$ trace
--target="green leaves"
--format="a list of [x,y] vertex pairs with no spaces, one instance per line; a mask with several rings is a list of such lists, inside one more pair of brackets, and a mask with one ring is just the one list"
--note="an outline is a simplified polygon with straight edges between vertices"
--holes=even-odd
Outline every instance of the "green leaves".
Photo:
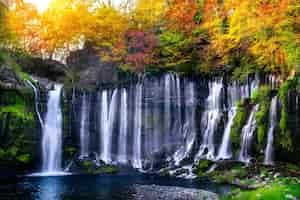
[[160,51],[161,59],[165,66],[175,66],[184,63],[189,62],[191,59],[191,55],[188,53],[191,47],[192,43],[192,42],[191,38],[186,37],[183,33],[180,32],[166,31],[159,36],[160,44]]

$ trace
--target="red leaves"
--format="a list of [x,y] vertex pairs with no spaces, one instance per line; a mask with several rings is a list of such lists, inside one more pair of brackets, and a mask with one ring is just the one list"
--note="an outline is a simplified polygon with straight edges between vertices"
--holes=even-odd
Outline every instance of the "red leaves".
[[129,64],[134,67],[136,71],[142,71],[145,67],[145,66],[150,64],[153,63],[154,57],[154,51],[157,46],[157,41],[156,36],[152,33],[146,33],[142,31],[136,30],[129,30],[126,35],[127,41],[128,50],[128,54],[125,58],[125,62]]

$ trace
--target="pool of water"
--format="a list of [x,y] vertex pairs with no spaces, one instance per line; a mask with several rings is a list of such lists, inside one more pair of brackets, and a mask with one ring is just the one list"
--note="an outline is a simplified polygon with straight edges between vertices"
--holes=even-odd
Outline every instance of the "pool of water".
[[101,200],[132,200],[136,199],[135,189],[136,185],[147,185],[172,186],[201,189],[213,192],[219,194],[227,193],[230,189],[230,187],[213,183],[207,180],[189,180],[166,177],[159,177],[154,175],[144,174],[117,174],[115,175],[80,175],[41,177],[23,177],[8,181],[1,181],[0,186],[0,199],[51,200],[90,200],[94,199]]

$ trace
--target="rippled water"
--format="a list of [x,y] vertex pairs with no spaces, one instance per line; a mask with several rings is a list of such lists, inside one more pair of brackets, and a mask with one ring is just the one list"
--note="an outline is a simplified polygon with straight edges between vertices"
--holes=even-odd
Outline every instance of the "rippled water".
[[137,185],[150,185],[171,186],[175,186],[189,188],[194,188],[206,190],[221,194],[228,192],[230,188],[227,186],[215,184],[204,180],[187,180],[164,177],[159,177],[151,175],[141,174],[143,175],[130,174],[118,175],[78,175],[54,177],[30,177],[20,178],[10,182],[1,181],[0,186],[0,199],[50,200],[87,200],[91,199],[104,200],[132,200],[136,199],[136,189]]

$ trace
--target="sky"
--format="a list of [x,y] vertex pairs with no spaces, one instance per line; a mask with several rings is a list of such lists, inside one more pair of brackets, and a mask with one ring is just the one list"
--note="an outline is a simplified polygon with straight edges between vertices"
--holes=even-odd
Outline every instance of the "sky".
[[24,2],[31,3],[35,5],[36,5],[37,8],[39,12],[42,12],[46,10],[48,6],[48,4],[52,1],[50,0],[24,0]]
[[[39,12],[42,12],[46,10],[48,6],[51,1],[52,0],[24,0],[25,2],[34,4],[34,6],[35,4]],[[116,6],[120,5],[121,3],[125,1],[126,0],[112,0],[113,4]]]

